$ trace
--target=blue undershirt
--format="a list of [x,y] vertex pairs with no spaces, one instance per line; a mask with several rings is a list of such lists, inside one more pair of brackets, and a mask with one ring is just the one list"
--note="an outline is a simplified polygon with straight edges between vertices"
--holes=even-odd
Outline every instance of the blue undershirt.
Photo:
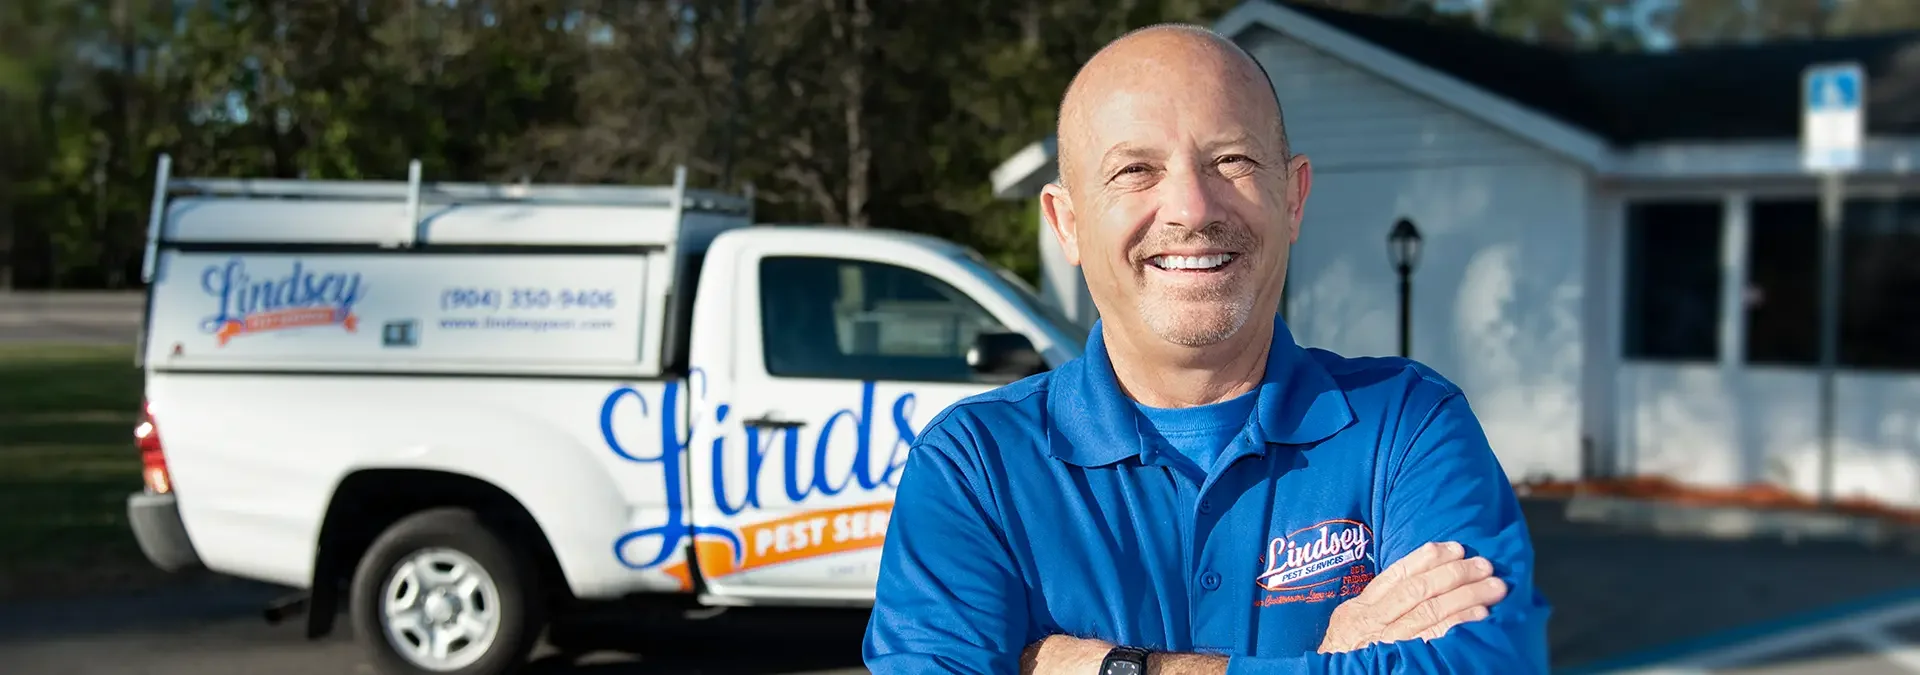
[[1157,408],[1135,402],[1135,406],[1145,419],[1144,435],[1161,447],[1173,450],[1188,465],[1181,468],[1202,477],[1216,470],[1215,463],[1222,452],[1246,426],[1258,401],[1257,388],[1230,400],[1201,406],[1184,408]]

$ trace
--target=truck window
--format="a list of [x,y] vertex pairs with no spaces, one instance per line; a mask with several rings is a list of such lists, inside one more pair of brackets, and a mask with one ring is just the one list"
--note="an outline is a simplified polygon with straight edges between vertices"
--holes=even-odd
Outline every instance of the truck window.
[[975,377],[964,357],[979,332],[1007,330],[989,313],[956,288],[923,272],[891,264],[823,257],[789,256],[762,259],[760,285],[765,365],[769,376],[828,379],[873,379],[937,382],[972,382]]

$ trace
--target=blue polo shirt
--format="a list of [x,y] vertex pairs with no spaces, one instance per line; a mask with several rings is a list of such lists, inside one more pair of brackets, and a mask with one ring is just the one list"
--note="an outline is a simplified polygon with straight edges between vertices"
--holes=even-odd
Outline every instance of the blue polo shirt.
[[[1534,585],[1534,553],[1517,499],[1460,388],[1417,362],[1398,358],[1350,358],[1299,346],[1277,319],[1273,349],[1243,424],[1205,471],[1184,471],[1146,415],[1119,390],[1097,323],[1083,356],[1052,371],[959,402],[939,414],[917,440],[903,470],[884,546],[875,604],[863,649],[866,665],[875,673],[1015,673],[1023,648],[1052,634],[1067,634],[1156,650],[1229,655],[1228,673],[1546,673],[1548,604]],[[1342,654],[1316,654],[1335,606],[1359,593],[1374,575],[1422,544],[1452,540],[1489,559],[1510,590],[1487,619],[1457,627],[1440,639],[1381,644]]]

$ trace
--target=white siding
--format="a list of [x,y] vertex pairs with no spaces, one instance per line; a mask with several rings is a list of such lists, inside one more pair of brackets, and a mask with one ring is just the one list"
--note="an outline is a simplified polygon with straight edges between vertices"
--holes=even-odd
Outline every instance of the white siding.
[[1385,170],[1334,174],[1317,178],[1309,196],[1301,240],[1292,253],[1289,274],[1289,323],[1300,342],[1349,355],[1392,355],[1398,349],[1397,278],[1388,264],[1385,235],[1395,218],[1410,217],[1422,231],[1426,245],[1412,281],[1412,356],[1464,387],[1510,478],[1538,475],[1568,478],[1578,475],[1583,418],[1584,346],[1586,208],[1583,175],[1572,167],[1541,164],[1533,166]]
[[1301,343],[1353,356],[1395,354],[1398,342],[1397,278],[1387,260],[1386,233],[1398,217],[1412,218],[1427,242],[1413,279],[1412,356],[1464,387],[1510,478],[1543,475],[1566,478],[1577,476],[1589,379],[1596,374],[1584,361],[1589,222],[1586,174],[1529,143],[1291,39],[1267,31],[1246,43],[1274,77],[1295,149],[1311,156],[1315,170],[1301,240],[1291,253],[1288,321]]
[[[1724,487],[1757,482],[1772,483],[1811,498],[1819,493],[1818,376],[1810,369],[1755,367],[1730,369],[1707,363],[1692,365],[1627,363],[1618,374],[1622,469],[1633,475],[1664,476],[1692,484]],[[1920,376],[1843,373],[1836,379],[1835,495],[1842,498],[1859,496],[1902,507],[1920,507]]]
[[1448,166],[1542,162],[1545,156],[1527,142],[1291,38],[1270,31],[1256,30],[1240,41],[1260,60],[1274,81],[1294,149],[1309,155],[1318,173],[1414,166]]

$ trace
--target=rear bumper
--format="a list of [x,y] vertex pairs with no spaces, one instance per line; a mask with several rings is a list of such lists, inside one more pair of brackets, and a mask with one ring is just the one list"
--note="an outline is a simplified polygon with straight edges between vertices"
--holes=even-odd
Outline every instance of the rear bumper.
[[141,492],[128,496],[128,515],[131,528],[144,554],[157,567],[170,573],[201,567],[201,562],[188,535],[178,509],[176,497],[172,494],[153,494]]

